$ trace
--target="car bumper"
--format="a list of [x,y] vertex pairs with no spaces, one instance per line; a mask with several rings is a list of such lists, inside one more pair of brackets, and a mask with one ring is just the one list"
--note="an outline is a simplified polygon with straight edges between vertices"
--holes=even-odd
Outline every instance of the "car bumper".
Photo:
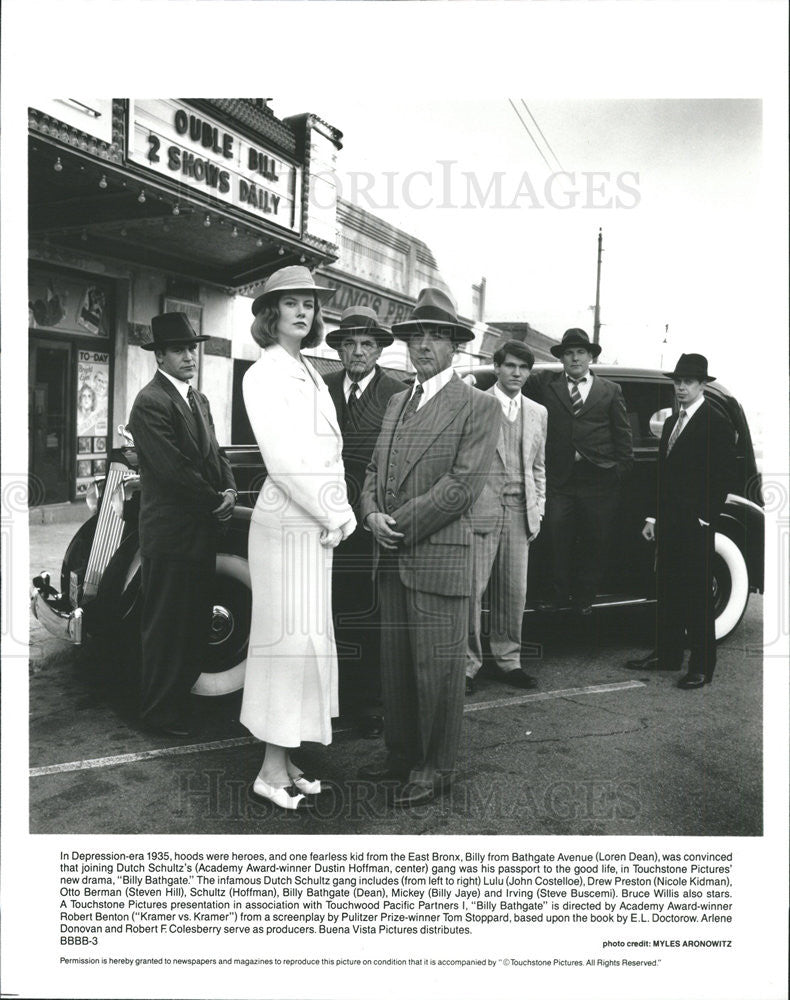
[[80,645],[82,641],[83,612],[81,607],[69,612],[60,611],[51,605],[40,588],[33,586],[31,590],[31,610],[36,618],[48,632],[57,638],[75,645]]

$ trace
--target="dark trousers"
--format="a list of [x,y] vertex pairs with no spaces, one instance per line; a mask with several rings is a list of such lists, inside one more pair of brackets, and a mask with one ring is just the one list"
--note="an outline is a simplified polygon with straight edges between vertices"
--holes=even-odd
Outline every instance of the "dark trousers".
[[398,574],[396,559],[386,559],[379,571],[382,617],[381,663],[386,742],[391,769],[409,773],[410,780],[427,785],[450,777],[455,768],[463,718],[469,598],[430,594],[405,588]]
[[715,617],[712,589],[712,571],[714,552],[714,529],[701,525],[693,511],[669,510],[660,514],[657,526],[657,652],[660,660],[668,666],[680,666],[686,646],[690,649],[689,672],[702,674],[710,681],[716,665]]
[[205,657],[212,612],[212,594],[215,559],[214,554],[199,561],[181,561],[160,557],[141,557],[142,581],[140,703],[140,718],[150,725],[166,725],[186,722],[189,692],[201,672]]
[[606,567],[618,502],[618,481],[615,469],[600,469],[584,461],[576,463],[571,482],[548,492],[546,518],[553,556],[553,577],[554,597],[561,602],[571,596],[580,604],[590,604],[595,597]]
[[359,527],[351,536],[335,548],[333,555],[332,588],[332,605],[339,666],[339,703],[341,715],[355,717],[374,713],[381,699],[380,650],[381,640],[377,589],[371,575],[373,556],[372,534]]

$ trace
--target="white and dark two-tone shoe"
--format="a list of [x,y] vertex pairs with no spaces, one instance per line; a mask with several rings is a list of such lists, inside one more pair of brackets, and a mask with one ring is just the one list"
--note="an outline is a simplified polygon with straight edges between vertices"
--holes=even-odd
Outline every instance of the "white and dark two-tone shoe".
[[268,784],[257,777],[252,786],[250,793],[253,799],[263,802],[270,802],[284,809],[293,811],[307,808],[307,799],[293,783],[283,787],[273,786]]

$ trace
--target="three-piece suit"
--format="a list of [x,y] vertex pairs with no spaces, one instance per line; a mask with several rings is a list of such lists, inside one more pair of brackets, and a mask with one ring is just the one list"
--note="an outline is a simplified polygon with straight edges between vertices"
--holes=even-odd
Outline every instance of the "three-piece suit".
[[151,726],[167,726],[184,721],[188,693],[201,672],[211,622],[213,581],[220,524],[211,512],[221,506],[221,491],[236,488],[230,465],[217,443],[208,398],[200,392],[192,389],[196,414],[165,375],[158,371],[135,399],[128,423],[138,455],[141,481],[140,532],[142,583],[141,640],[142,647],[140,716]]
[[[358,523],[356,530],[333,550],[332,601],[339,666],[339,699],[341,715],[360,715],[374,707],[380,696],[380,650],[379,613],[375,587],[371,587],[371,570],[374,549],[373,536]],[[344,392],[345,370],[324,376],[343,437],[342,454],[348,498],[360,523],[360,500],[366,473],[380,430],[389,399],[404,389],[404,383],[389,376],[376,366],[373,376],[353,408],[349,409]]]
[[526,384],[524,393],[547,408],[548,414],[546,450],[547,504],[546,518],[553,554],[555,599],[565,601],[571,594],[580,605],[589,605],[595,596],[604,571],[618,500],[620,482],[633,463],[632,435],[621,388],[615,383],[589,372],[592,381],[587,397],[578,413],[574,412],[565,372],[533,371]]
[[[491,651],[500,669],[508,672],[521,668],[521,632],[527,588],[529,539],[539,532],[545,505],[545,445],[547,426],[546,408],[521,395],[518,414],[512,422],[500,410],[501,426],[491,469],[481,493],[470,512],[474,536],[474,566],[470,613],[470,636],[466,670],[467,677],[474,678],[482,664],[481,629],[481,609],[483,594],[488,586],[490,614],[489,638]],[[487,393],[498,399],[493,386]]]
[[472,570],[472,533],[469,511],[483,487],[493,458],[500,429],[500,409],[495,400],[453,377],[406,420],[402,419],[411,391],[391,397],[364,484],[361,505],[362,519],[377,511],[395,518],[395,530],[404,534],[396,552],[378,550],[375,567],[379,580],[382,628],[381,671],[389,768],[419,785],[432,787],[450,777],[455,767],[463,713],[466,654]]
[[715,621],[712,590],[712,565],[714,554],[715,522],[723,507],[733,477],[735,455],[732,431],[726,420],[706,399],[692,415],[667,454],[668,441],[678,420],[677,413],[664,423],[659,449],[656,519],[657,558],[657,651],[659,663],[668,667],[679,668],[687,645],[690,649],[689,674],[701,674],[710,682],[716,663]]

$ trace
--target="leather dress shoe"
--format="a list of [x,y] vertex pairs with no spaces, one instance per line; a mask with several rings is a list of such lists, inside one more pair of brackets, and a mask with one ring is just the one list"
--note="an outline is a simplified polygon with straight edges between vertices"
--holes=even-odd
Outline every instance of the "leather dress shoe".
[[557,599],[549,599],[547,600],[539,601],[537,607],[540,612],[557,612],[567,606],[568,602]]
[[411,808],[426,804],[432,801],[438,796],[449,790],[452,782],[448,779],[438,779],[432,785],[411,781],[407,782],[394,792],[391,801],[393,806],[400,808]]
[[406,781],[408,777],[408,770],[400,770],[389,765],[369,765],[361,767],[357,773],[358,779],[375,783],[396,782],[402,783]]
[[190,737],[191,731],[188,725],[184,723],[164,723],[162,724],[145,724],[145,728],[150,732],[154,734],[181,738]]
[[322,789],[320,780],[308,778],[303,773],[298,777],[292,777],[291,780],[296,789],[304,795],[319,795]]
[[378,715],[366,715],[359,718],[357,722],[357,727],[359,734],[362,738],[374,738],[382,735],[384,730],[384,720],[382,716]]
[[475,679],[467,676],[465,679],[465,695],[469,696],[474,694],[477,689],[477,685]]
[[675,663],[668,663],[661,661],[654,652],[646,657],[639,659],[630,660],[626,662],[626,668],[631,670],[654,671],[677,671],[681,669],[682,661]]
[[249,793],[253,799],[260,802],[270,802],[286,810],[295,811],[304,809],[308,804],[306,797],[293,784],[283,787],[272,786],[264,782],[260,778],[256,778]]
[[676,687],[683,689],[694,689],[699,688],[710,682],[703,674],[688,673],[679,679]]
[[419,784],[412,782],[408,782],[394,793],[392,800],[392,804],[397,807],[402,808],[409,808],[429,803],[434,800],[435,794],[432,786]]
[[520,669],[509,671],[499,671],[499,679],[504,683],[512,687],[520,689],[533,689],[537,687],[538,683],[536,679],[526,674]]

